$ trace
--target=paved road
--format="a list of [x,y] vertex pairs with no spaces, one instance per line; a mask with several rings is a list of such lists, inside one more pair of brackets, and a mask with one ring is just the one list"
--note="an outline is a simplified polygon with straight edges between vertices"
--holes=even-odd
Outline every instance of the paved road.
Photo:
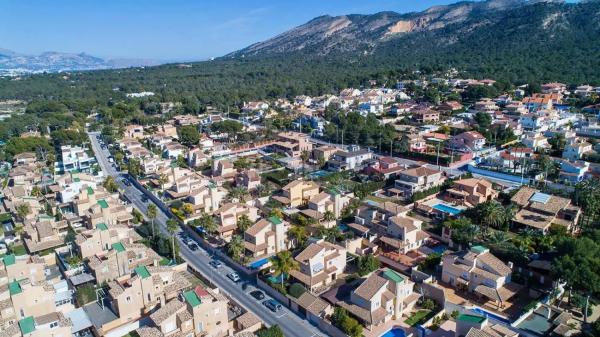
[[[253,285],[255,280],[241,279],[251,284],[243,291],[241,285],[230,280],[226,275],[234,270],[223,261],[223,267],[216,269],[209,265],[211,259],[210,254],[201,248],[194,252],[189,249],[187,245],[182,242],[180,236],[177,235],[181,255],[187,263],[200,272],[210,281],[247,310],[252,312],[268,325],[280,325],[286,337],[297,337],[326,336],[321,331],[285,307],[277,313],[272,312],[259,301],[250,296],[249,292],[258,289]],[[107,149],[103,149],[96,138],[99,133],[95,132],[89,133],[93,150],[99,164],[105,174],[113,176],[125,195],[142,214],[146,213],[147,206],[151,201],[142,201],[143,193],[134,186],[124,184],[122,180],[124,177],[113,167],[108,158],[110,154]],[[166,222],[169,217],[157,207],[157,217],[155,222],[161,233],[168,235],[166,228]],[[265,300],[271,298],[266,295]]]

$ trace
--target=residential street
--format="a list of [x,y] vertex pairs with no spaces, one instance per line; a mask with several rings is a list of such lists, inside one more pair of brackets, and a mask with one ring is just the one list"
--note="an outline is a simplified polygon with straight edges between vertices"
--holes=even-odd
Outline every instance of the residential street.
[[[179,241],[181,255],[187,263],[195,269],[201,272],[203,276],[214,284],[246,309],[252,312],[268,325],[279,325],[287,337],[295,337],[325,336],[320,330],[285,307],[281,311],[274,313],[247,293],[256,289],[252,284],[246,290],[242,290],[241,283],[233,283],[226,275],[234,271],[224,260],[223,267],[216,269],[208,264],[211,260],[210,253],[200,248],[193,253],[186,245]],[[103,149],[96,138],[99,132],[90,132],[89,134],[93,150],[99,164],[105,174],[113,176],[125,195],[142,214],[146,214],[147,204],[153,201],[142,202],[143,193],[132,184],[127,185],[122,182],[123,177],[111,164],[108,159],[110,155],[107,149]],[[168,236],[166,229],[166,223],[168,216],[157,206],[157,214],[156,223],[161,232]],[[249,281],[254,284],[254,280],[249,280],[240,275],[242,281]],[[265,294],[265,300],[271,298]]]

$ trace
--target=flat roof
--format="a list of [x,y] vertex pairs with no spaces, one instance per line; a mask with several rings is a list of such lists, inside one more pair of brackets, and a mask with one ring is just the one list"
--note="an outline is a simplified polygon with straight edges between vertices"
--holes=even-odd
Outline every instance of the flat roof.
[[72,323],[71,332],[76,333],[86,329],[92,327],[92,323],[88,315],[83,308],[78,308],[66,313],[66,317],[70,319]]
[[101,208],[105,209],[109,207],[109,206],[106,200],[102,199],[101,199],[97,201],[98,205],[100,205]]
[[22,292],[22,289],[18,281],[14,280],[15,281],[10,282],[8,286],[9,286],[9,291],[11,296],[14,295],[18,294]]
[[103,231],[104,231],[108,230],[108,226],[104,223],[100,223],[96,225],[96,229]]
[[108,304],[103,307],[96,301],[93,302],[88,304],[83,307],[83,308],[89,319],[96,329],[101,329],[103,325],[119,318],[110,308]]
[[3,262],[5,266],[9,266],[15,264],[16,262],[16,258],[14,254],[10,254],[3,257]]
[[188,291],[183,293],[183,297],[185,298],[186,302],[190,304],[193,307],[195,307],[201,304],[201,301],[197,295],[194,291]]
[[134,269],[137,275],[141,277],[143,279],[150,277],[150,274],[146,266],[139,266]]
[[118,242],[111,245],[113,249],[117,251],[118,252],[123,252],[125,251],[125,247],[124,246],[121,242]]
[[23,335],[25,335],[35,331],[35,322],[33,316],[29,316],[20,320],[19,323],[20,329]]
[[282,220],[278,217],[274,216],[272,216],[268,218],[269,222],[270,222],[275,225],[278,225],[282,223]]

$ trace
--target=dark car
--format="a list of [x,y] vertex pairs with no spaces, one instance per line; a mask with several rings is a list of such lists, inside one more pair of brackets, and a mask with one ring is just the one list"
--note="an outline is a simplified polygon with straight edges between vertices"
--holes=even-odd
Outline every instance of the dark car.
[[144,194],[141,198],[142,202],[146,202],[148,201],[148,197]]
[[266,297],[265,296],[263,292],[259,290],[255,290],[255,291],[250,292],[250,295],[254,297],[254,298],[258,300],[262,300]]
[[127,186],[131,186],[131,183],[125,178],[122,179],[123,184]]
[[272,299],[264,301],[262,303],[273,312],[277,312],[281,310],[282,310],[282,305]]
[[199,247],[197,244],[193,243],[192,243],[188,245],[188,248],[192,251],[196,251],[200,248]]

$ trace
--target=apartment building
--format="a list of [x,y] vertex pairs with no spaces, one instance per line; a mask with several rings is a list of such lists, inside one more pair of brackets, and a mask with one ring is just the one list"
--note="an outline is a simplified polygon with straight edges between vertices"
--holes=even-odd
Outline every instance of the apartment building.
[[431,124],[438,123],[440,119],[440,113],[436,111],[432,110],[418,110],[420,111],[415,111],[412,115],[413,120],[417,123],[424,124]]
[[370,151],[363,149],[354,149],[350,151],[339,151],[335,152],[333,156],[328,160],[327,164],[330,169],[337,171],[349,170],[353,170],[361,168],[366,162],[372,159],[373,155]]
[[261,178],[257,171],[253,169],[245,170],[240,173],[236,176],[236,186],[244,188],[250,191],[258,188],[261,184]]
[[257,208],[246,204],[238,203],[228,203],[223,205],[217,210],[214,213],[218,220],[218,234],[226,240],[230,238],[238,228],[237,224],[240,217],[246,215],[248,219],[254,223],[259,219]]
[[348,301],[342,301],[337,303],[343,308],[360,319],[365,326],[370,330],[374,327],[385,323],[394,319],[401,319],[404,313],[409,312],[415,305],[420,295],[414,292],[414,283],[406,277],[390,269],[383,269],[374,272],[352,291]]
[[286,250],[289,248],[287,244],[287,232],[289,228],[289,224],[278,217],[273,216],[266,219],[262,219],[260,220],[244,232],[244,246],[246,251],[246,255],[254,258],[271,256],[281,251]]
[[272,145],[273,148],[276,152],[286,154],[292,157],[299,157],[304,151],[311,152],[312,150],[312,143],[309,142],[310,137],[309,135],[297,132],[282,132],[277,135],[278,141]]
[[325,287],[333,282],[344,272],[346,265],[347,250],[343,247],[324,241],[312,243],[295,257],[300,266],[299,270],[294,270],[290,271],[290,275],[306,286],[309,291],[316,291],[317,289]]
[[339,191],[331,189],[330,190],[322,192],[310,198],[308,202],[308,209],[317,212],[321,216],[329,211],[333,213],[336,219],[339,218],[344,207],[348,205],[354,196],[352,193],[347,194],[343,194]]
[[187,198],[186,201],[191,204],[194,210],[194,214],[198,214],[203,212],[208,213],[216,211],[220,206],[222,202],[226,197],[228,193],[227,190],[222,187],[219,187],[213,184],[209,184],[208,186],[205,186],[192,192]]
[[64,237],[67,233],[68,225],[66,220],[56,221],[54,217],[43,214],[40,214],[35,222],[30,223],[26,223],[25,228],[24,242],[29,252],[32,253],[64,245]]
[[[196,288],[182,293],[181,298],[173,299],[150,315],[153,328],[140,328],[143,329],[157,329],[160,336],[200,336],[202,335],[220,337],[229,335],[232,328],[231,324],[228,320],[227,311],[227,305],[228,301],[226,297],[219,293],[219,289],[211,289],[198,286]],[[146,336],[145,332],[138,329],[140,337]]]
[[75,249],[83,260],[94,255],[102,254],[110,249],[112,245],[118,242],[128,242],[132,243],[142,240],[141,236],[134,229],[127,226],[115,224],[116,225],[108,225],[104,223],[99,223],[92,229],[85,230],[78,233],[75,238]]
[[511,274],[512,276],[511,263],[507,265],[489,252],[489,249],[481,246],[474,246],[469,250],[447,255],[443,257],[442,281],[460,289],[468,290],[477,294],[494,302],[500,306],[506,301],[516,294],[520,289],[519,285],[511,282]]
[[397,179],[395,181],[394,188],[398,190],[399,196],[407,199],[411,197],[414,193],[426,190],[438,186],[442,185],[445,179],[443,176],[443,172],[423,166],[412,168],[399,172]]
[[482,150],[486,143],[485,137],[479,133],[475,131],[468,131],[451,137],[448,143],[448,148],[454,151],[467,153]]
[[88,257],[87,265],[91,272],[94,276],[97,284],[102,284],[108,281],[113,280],[122,276],[128,275],[140,266],[152,266],[158,263],[162,258],[153,250],[142,244],[123,242],[116,242],[111,245],[110,250]]
[[581,208],[571,204],[571,200],[569,199],[540,192],[541,191],[528,187],[523,187],[511,198],[511,202],[519,208],[513,219],[513,223],[518,226],[522,226],[536,230],[543,234],[547,234],[550,227],[553,224],[564,226],[569,230],[576,224],[581,214]]
[[582,159],[585,155],[593,152],[593,148],[591,144],[587,142],[580,139],[575,140],[570,142],[566,144],[562,154],[562,158],[569,160],[578,160]]
[[[46,264],[43,259],[36,255],[28,255],[16,257],[14,254],[8,254],[1,258],[2,263],[2,267],[0,267],[0,271],[5,271],[2,279],[6,278],[6,282],[13,280],[18,280],[27,279],[34,283],[40,283],[46,279],[45,270]],[[1,284],[5,280],[0,280]]]
[[78,146],[65,145],[61,147],[61,160],[59,168],[62,172],[69,172],[73,170],[77,170],[83,172],[89,172],[93,163],[95,163],[95,159],[93,156],[89,156],[86,148]]
[[492,183],[485,179],[481,178],[469,178],[456,181],[450,189],[446,190],[446,194],[444,198],[448,201],[469,207],[473,207],[481,203],[497,198],[498,194],[498,191],[494,190]]
[[144,130],[143,126],[134,124],[130,125],[125,126],[125,129],[123,134],[123,138],[138,139],[142,139],[145,137],[144,134]]

